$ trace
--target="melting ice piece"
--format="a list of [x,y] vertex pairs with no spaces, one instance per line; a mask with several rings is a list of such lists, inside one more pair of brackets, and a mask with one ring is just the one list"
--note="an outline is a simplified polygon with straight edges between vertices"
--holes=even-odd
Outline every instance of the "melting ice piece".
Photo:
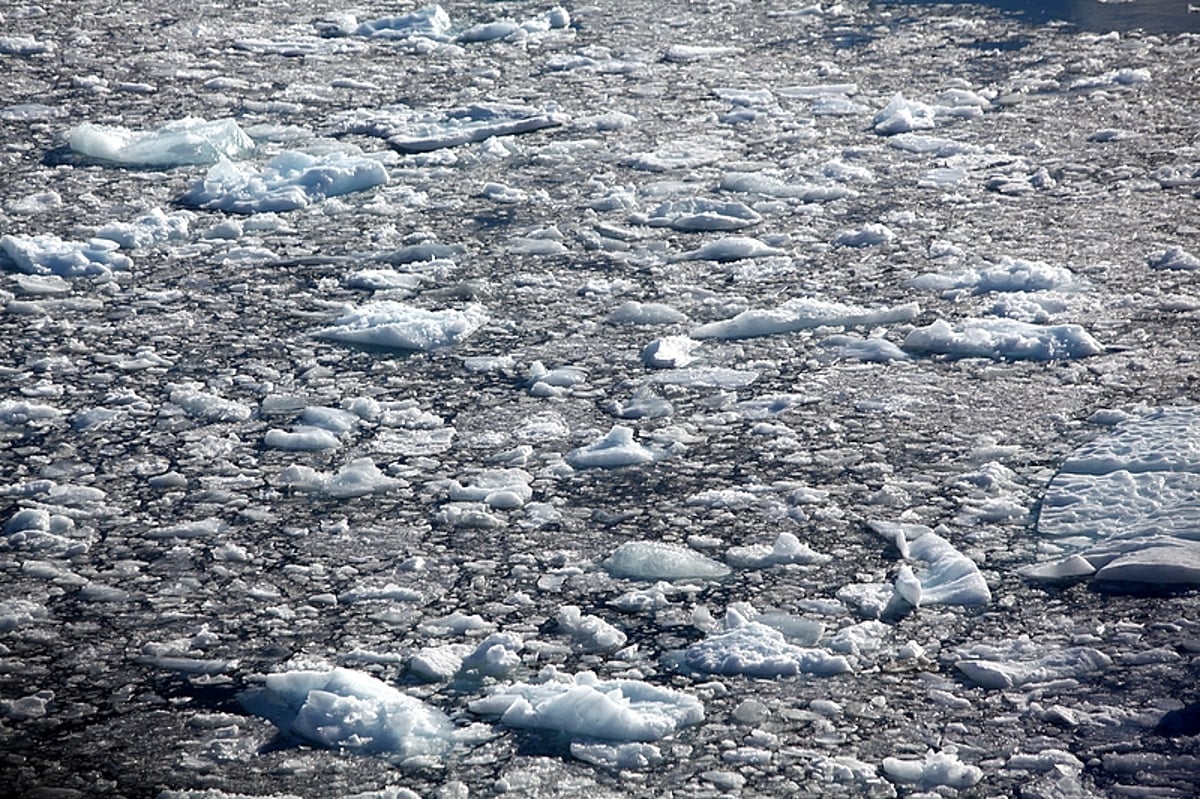
[[149,131],[135,131],[121,127],[81,123],[68,133],[68,144],[72,150],[92,159],[128,166],[165,167],[214,164],[223,159],[233,160],[248,157],[256,147],[253,141],[232,119],[211,121],[188,117]]
[[533,492],[530,486],[534,476],[521,469],[514,468],[485,471],[472,476],[465,485],[456,480],[451,482],[449,489],[450,500],[460,502],[480,502],[494,509],[515,509],[523,506],[532,499]]
[[1080,281],[1069,269],[1038,262],[1011,258],[1005,255],[997,263],[984,266],[968,267],[946,273],[926,273],[906,281],[906,285],[919,289],[937,291],[952,295],[960,291],[972,294],[984,294],[992,292],[1027,292],[1070,289],[1078,285]]
[[1156,254],[1148,259],[1149,266],[1156,269],[1177,270],[1200,270],[1200,258],[1178,246],[1172,246]]
[[644,580],[672,580],[697,578],[708,579],[718,579],[731,574],[730,568],[683,546],[651,541],[633,541],[622,544],[602,563],[612,576]]
[[614,652],[625,645],[627,638],[625,633],[597,616],[583,613],[578,606],[566,605],[558,609],[556,620],[560,630],[573,639],[577,647],[584,651],[597,652]]
[[366,190],[388,183],[388,172],[378,159],[341,152],[314,154],[287,150],[268,161],[261,171],[224,160],[210,168],[205,178],[195,181],[181,197],[181,203],[197,208],[246,214],[291,211],[307,207],[330,197]]
[[390,300],[380,300],[362,305],[338,318],[333,326],[316,331],[315,336],[351,344],[403,350],[427,351],[450,348],[462,342],[484,324],[487,318],[482,306],[471,304],[461,311],[450,309],[438,311],[431,311]]
[[350,462],[334,473],[320,472],[308,466],[296,465],[289,466],[280,474],[279,481],[284,485],[305,493],[323,494],[337,498],[349,498],[387,492],[407,485],[405,480],[389,477],[382,473],[370,458],[361,458]]
[[885,339],[877,337],[860,338],[844,335],[833,335],[821,340],[820,345],[832,357],[856,360],[865,362],[884,363],[911,360],[911,357],[896,345]]
[[1023,569],[1024,575],[1037,579],[1060,579],[1091,575],[1100,580],[1160,584],[1200,584],[1200,407],[1163,408],[1149,415],[1120,423],[1112,432],[1080,448],[1066,460],[1050,484],[1042,503],[1037,525],[1042,544],[1064,559]]
[[187,239],[190,225],[195,215],[187,211],[176,211],[168,214],[159,208],[154,208],[139,216],[132,223],[112,222],[97,230],[96,237],[117,242],[124,249],[135,249],[166,241]]
[[264,690],[243,695],[241,701],[250,712],[269,719],[285,733],[328,748],[346,749],[363,753],[390,754],[402,757],[441,755],[451,747],[454,725],[438,710],[364,673],[338,668],[328,671],[295,671],[266,675]]
[[964,764],[953,751],[934,752],[930,749],[922,760],[903,759],[892,757],[883,758],[882,766],[884,773],[889,780],[900,784],[913,785],[923,788],[934,788],[940,786],[961,789],[972,787],[981,781],[983,773],[980,767]]
[[55,275],[61,277],[76,277],[85,276],[110,277],[114,270],[127,270],[133,264],[128,257],[117,252],[118,244],[110,240],[99,238],[85,242],[65,241],[51,234],[26,235],[17,234],[0,237],[0,261],[9,260],[22,272],[37,275]]
[[971,606],[985,604],[991,601],[990,589],[975,563],[960,552],[945,538],[924,525],[872,520],[867,525],[879,535],[894,544],[904,558],[923,562],[926,566],[917,574],[906,564],[902,566],[895,586],[897,593],[913,606],[948,604]]
[[1000,360],[1063,360],[1089,357],[1103,352],[1103,346],[1078,324],[1042,325],[1001,318],[970,318],[952,324],[944,320],[937,320],[929,325],[911,330],[902,346],[907,351],[949,355],[956,357],[982,357]]
[[666,304],[651,302],[645,303],[630,300],[623,303],[619,306],[607,317],[606,321],[612,324],[645,325],[664,325],[687,321],[686,315]]
[[784,250],[769,245],[753,237],[723,237],[714,241],[709,242],[694,250],[681,255],[681,260],[705,260],[719,262],[728,262],[746,259],[769,257],[786,254]]
[[762,217],[746,205],[735,201],[723,201],[704,198],[691,198],[662,203],[647,215],[641,214],[632,216],[630,222],[655,227],[667,227],[682,231],[719,231],[734,230],[755,225],[762,221]]
[[705,718],[703,704],[694,696],[631,679],[602,680],[589,671],[573,675],[559,675],[550,670],[541,684],[517,683],[499,687],[489,696],[470,703],[471,711],[482,715],[499,716],[502,723],[510,726],[553,730],[576,736],[614,741],[654,741],[664,738],[683,727],[699,723]]
[[962,656],[956,663],[956,667],[972,680],[985,687],[1004,690],[1063,680],[1072,680],[1102,672],[1112,664],[1111,658],[1098,650],[1088,647],[1055,648],[1038,644],[1026,639],[996,644],[980,644],[960,650],[958,654]]
[[816,552],[791,533],[783,532],[778,535],[773,545],[755,545],[730,548],[726,554],[726,561],[734,567],[756,569],[767,568],[774,565],[791,564],[808,564],[826,562],[830,560],[830,556]]
[[566,457],[568,463],[576,469],[597,468],[618,468],[624,466],[647,463],[659,458],[660,454],[634,441],[634,432],[631,428],[621,425],[614,425],[607,435],[592,443],[569,452]]
[[889,308],[871,308],[811,298],[795,298],[776,308],[744,311],[730,319],[703,325],[692,331],[692,338],[737,339],[786,333],[823,326],[872,326],[911,320],[919,314],[919,306],[915,303],[907,303]]
[[449,41],[453,23],[450,17],[441,6],[434,4],[405,14],[379,18],[363,22],[345,32],[358,36],[394,39],[413,37],[422,37],[440,41]]
[[696,360],[691,354],[701,343],[688,336],[678,335],[659,338],[647,345],[641,352],[641,358],[644,364],[653,368],[678,368],[686,366],[692,363]]
[[563,125],[568,121],[568,116],[553,110],[509,103],[483,103],[453,109],[440,113],[416,111],[405,106],[392,106],[367,117],[352,114],[344,126],[345,132],[383,137],[392,148],[405,153],[419,153],[484,141],[493,137],[515,135]]
[[684,661],[688,667],[700,672],[722,674],[739,674],[760,677],[790,676],[802,673],[833,675],[851,671],[850,663],[844,657],[813,648],[804,648],[788,643],[781,632],[765,624],[749,620],[731,608],[726,615],[723,632],[710,635],[704,640],[688,647],[684,654]]

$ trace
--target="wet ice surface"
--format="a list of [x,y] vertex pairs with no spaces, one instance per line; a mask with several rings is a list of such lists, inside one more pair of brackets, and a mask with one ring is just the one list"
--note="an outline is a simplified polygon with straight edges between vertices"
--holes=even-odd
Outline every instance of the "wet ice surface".
[[0,396],[0,783],[14,794],[163,796],[652,795],[1194,795],[1197,790],[1197,433],[1196,137],[1195,37],[1035,28],[972,6],[606,4],[571,7],[511,2],[406,9],[267,3],[243,12],[189,7],[4,9],[0,240],[4,396]]

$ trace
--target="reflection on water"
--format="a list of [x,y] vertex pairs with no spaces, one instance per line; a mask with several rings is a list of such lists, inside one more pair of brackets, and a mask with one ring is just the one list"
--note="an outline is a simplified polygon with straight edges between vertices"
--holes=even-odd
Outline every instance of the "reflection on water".
[[[1200,0],[1106,0],[1045,0],[1041,3],[1034,0],[885,0],[895,4],[920,4],[924,5],[940,3],[957,5],[970,4],[991,6],[1013,13],[1034,24],[1042,24],[1057,20],[1069,22],[1086,29],[1100,32],[1129,30],[1140,28],[1153,33],[1200,32]],[[1198,11],[1190,11],[1189,7],[1196,7]]]

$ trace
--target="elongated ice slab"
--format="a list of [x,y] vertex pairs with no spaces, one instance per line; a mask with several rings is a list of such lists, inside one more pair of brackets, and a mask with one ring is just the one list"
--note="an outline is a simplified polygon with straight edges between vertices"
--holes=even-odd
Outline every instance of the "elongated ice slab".
[[762,221],[762,217],[748,206],[736,201],[723,201],[704,198],[690,198],[661,203],[647,215],[637,214],[631,217],[631,222],[656,227],[667,227],[682,231],[731,231],[755,225]]
[[214,164],[224,159],[235,160],[247,157],[254,152],[255,142],[231,119],[209,121],[198,118],[187,117],[148,131],[136,131],[122,127],[81,123],[68,133],[68,144],[72,150],[88,158],[119,165],[146,167],[167,167]]
[[872,521],[868,524],[877,534],[894,544],[904,558],[918,562],[919,570],[915,571],[907,564],[902,565],[895,583],[895,591],[914,608],[926,605],[960,605],[971,606],[987,604],[992,600],[990,590],[976,564],[953,546],[946,538],[929,528],[921,525],[881,521]]
[[612,576],[646,580],[669,580],[698,578],[707,579],[718,579],[731,574],[731,568],[683,546],[653,541],[631,541],[621,545],[602,563]]
[[470,305],[460,311],[452,309],[432,311],[389,300],[381,300],[362,305],[338,318],[333,325],[316,331],[315,336],[345,343],[399,350],[427,351],[450,348],[462,342],[484,324],[487,318],[482,306]]
[[1163,408],[1147,416],[1125,421],[1109,434],[1078,449],[1063,464],[1047,489],[1038,518],[1039,543],[1061,559],[1025,568],[1024,573],[1030,578],[1055,580],[1092,576],[1099,580],[1160,584],[1200,584],[1200,409],[1193,407]]
[[825,326],[851,327],[880,325],[911,320],[919,314],[919,306],[915,303],[907,303],[889,308],[872,308],[813,298],[795,298],[774,309],[751,310],[743,312],[730,319],[703,325],[691,331],[692,338],[702,339],[737,339],[786,333]]
[[251,712],[269,719],[285,733],[327,748],[345,749],[364,753],[389,754],[403,757],[440,755],[450,748],[454,726],[444,714],[432,707],[367,674],[342,668],[329,671],[295,671],[266,675],[264,690],[243,695],[242,702]]
[[1017,688],[1032,689],[1035,685],[1063,680],[1076,680],[1102,672],[1112,664],[1112,659],[1104,653],[1091,647],[1058,647],[1043,645],[1027,639],[993,644],[980,644],[960,650],[961,657],[956,663],[956,667],[971,680],[985,687],[1002,690]]
[[484,141],[493,137],[517,135],[564,125],[570,118],[552,108],[542,108],[511,103],[478,103],[441,112],[420,111],[404,106],[393,106],[378,110],[353,112],[344,116],[341,127],[344,132],[375,136],[385,139],[392,148],[405,153],[419,153]]
[[388,171],[378,159],[339,152],[312,154],[296,151],[285,151],[267,162],[261,171],[253,167],[222,160],[210,169],[205,178],[195,181],[181,197],[181,202],[196,208],[246,214],[294,211],[332,197],[365,190],[388,183]]
[[1102,345],[1078,324],[1040,325],[1004,318],[973,318],[959,321],[953,324],[945,320],[939,320],[909,332],[902,347],[909,352],[941,354],[957,357],[980,357],[998,360],[1033,360],[1044,361],[1077,359],[1097,355],[1104,351]]
[[500,722],[508,726],[554,730],[574,736],[615,741],[656,741],[684,727],[704,721],[704,705],[693,696],[637,680],[622,679],[602,680],[590,672],[582,672],[574,676],[551,674],[541,683],[517,683],[499,687],[491,695],[470,703],[471,712],[488,716],[499,716]]
[[993,264],[967,267],[944,273],[927,273],[908,280],[907,285],[914,288],[936,291],[952,296],[958,293],[981,294],[996,292],[1027,292],[1071,289],[1078,286],[1080,281],[1069,269],[1040,262],[1017,259],[1006,256]]

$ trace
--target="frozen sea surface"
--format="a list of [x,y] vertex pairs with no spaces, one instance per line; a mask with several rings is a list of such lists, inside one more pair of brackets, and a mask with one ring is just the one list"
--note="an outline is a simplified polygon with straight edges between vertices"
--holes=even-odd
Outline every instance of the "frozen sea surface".
[[1051,3],[548,2],[119,4],[7,4],[0,12],[0,336],[0,795],[56,797],[771,796],[1195,796],[1198,792],[1200,612],[1200,320],[1197,127],[1200,13],[1158,1]]

